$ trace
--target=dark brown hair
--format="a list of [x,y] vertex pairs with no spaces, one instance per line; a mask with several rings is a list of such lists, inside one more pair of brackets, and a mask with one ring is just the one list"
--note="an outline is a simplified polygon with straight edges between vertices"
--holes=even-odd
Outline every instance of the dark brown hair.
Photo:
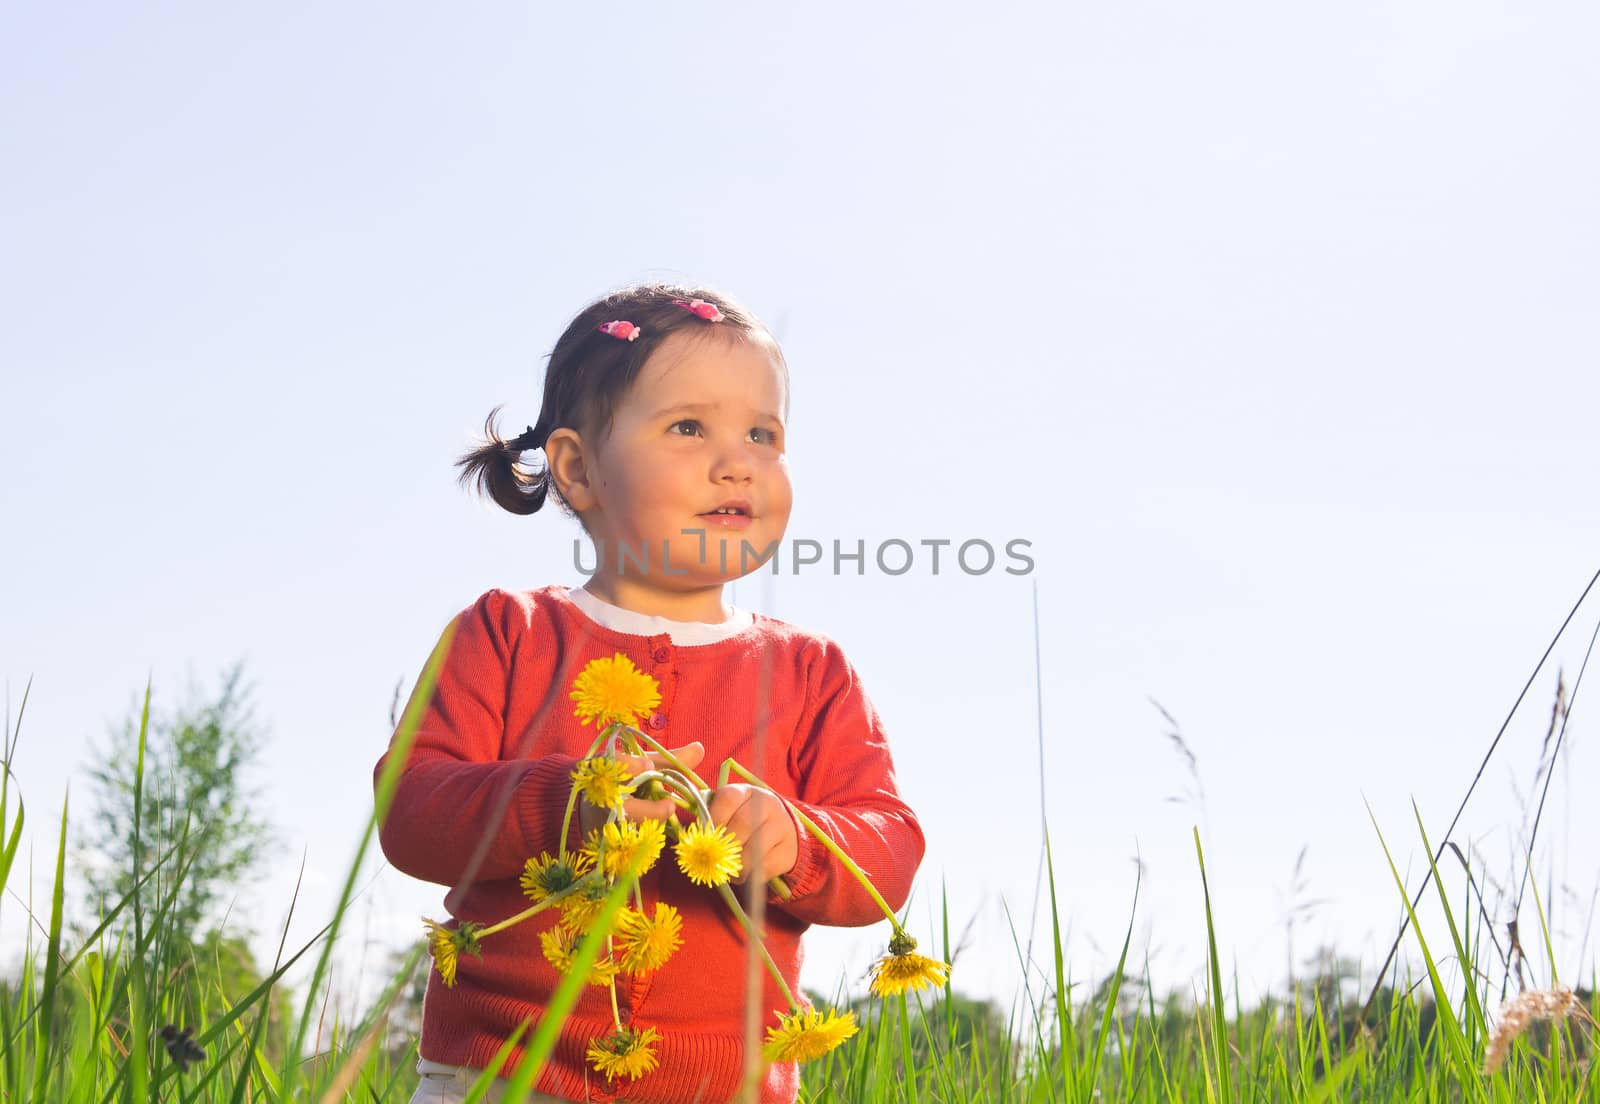
[[[554,487],[546,464],[532,469],[519,462],[523,452],[542,448],[553,431],[567,426],[586,436],[608,433],[614,409],[649,357],[669,335],[682,329],[769,343],[781,366],[785,362],[773,336],[754,315],[723,295],[710,289],[662,284],[647,284],[616,290],[582,310],[566,328],[549,356],[539,420],[521,435],[509,440],[501,438],[495,424],[499,407],[489,413],[481,441],[457,460],[462,486],[472,485],[506,510],[519,514],[537,513]],[[639,336],[631,342],[599,332],[599,325],[623,319],[639,327]],[[724,314],[721,321],[708,322],[675,303],[697,299],[713,304]],[[572,512],[556,490],[555,498],[566,512]]]

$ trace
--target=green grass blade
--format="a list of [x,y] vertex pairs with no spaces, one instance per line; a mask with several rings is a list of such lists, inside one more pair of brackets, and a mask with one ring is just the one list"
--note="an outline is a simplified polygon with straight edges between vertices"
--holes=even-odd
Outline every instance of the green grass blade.
[[[1331,1067],[1323,1079],[1312,1087],[1303,1098],[1303,1104],[1321,1104],[1333,1097],[1338,1092],[1354,1071],[1362,1065],[1366,1057],[1366,1051],[1363,1045],[1358,1044],[1350,1049],[1335,1066]],[[1335,1099],[1344,1100],[1345,1096],[1340,1096]]]
[[[297,952],[234,1004],[230,1010],[193,1037],[196,1044],[203,1047],[213,1042],[247,1012],[271,990],[294,964],[325,937],[330,929],[331,923],[314,936]],[[176,1073],[176,1067],[168,1065],[162,1072],[163,1079]],[[291,1061],[290,1068],[296,1068],[300,1063]],[[300,1052],[291,1050],[292,1055]]]
[[[375,790],[374,815],[368,822],[348,871],[332,920],[326,927],[327,939],[307,986],[307,994],[290,1051],[294,1055],[302,1055],[309,1028],[314,1019],[317,997],[333,951],[343,916],[349,905],[362,864],[375,832],[386,816],[417,730],[431,701],[440,670],[449,651],[457,624],[453,619],[442,633],[420,675],[392,742],[389,756]],[[285,1094],[293,1095],[299,1070],[298,1064],[293,1064],[285,1076]]]
[[903,991],[898,998],[899,1024],[899,1035],[901,1046],[901,1060],[902,1064],[900,1089],[902,1094],[914,1100],[918,1099],[917,1092],[917,1064],[914,1059],[912,1049],[912,1040],[907,997]]
[[522,1104],[555,1044],[560,1027],[576,1002],[580,992],[587,983],[590,967],[598,958],[602,944],[612,929],[612,922],[622,907],[636,879],[619,877],[608,895],[602,908],[574,954],[574,964],[557,987],[520,1062],[518,1068],[506,1087],[502,1097],[504,1104]]
[[1070,1085],[1075,1064],[1073,1029],[1068,985],[1065,970],[1065,955],[1060,923],[1060,910],[1053,868],[1053,858],[1048,830],[1046,828],[1044,842],[1051,910],[1053,963],[1055,982],[1055,1007],[1060,1061],[1062,1065],[1062,1082]]
[[1091,1100],[1095,1098],[1101,1062],[1116,1013],[1118,998],[1123,980],[1134,928],[1141,877],[1137,872],[1128,926],[1123,946],[1105,998],[1105,1005],[1089,1059],[1089,1070],[1086,1082],[1085,1097]]
[[1222,985],[1212,908],[1198,826],[1193,831],[1203,888],[1208,942],[1209,977],[1212,989],[1211,998],[1211,1017],[1216,1057],[1219,1094],[1222,1100],[1231,1103],[1233,1099],[1225,1002]]
[[[0,760],[0,829],[9,821],[9,802],[11,794],[11,765],[14,761],[16,746],[20,738],[21,721],[25,711],[31,685],[31,678],[22,697],[15,726],[10,725],[8,716],[6,740]],[[17,793],[17,819],[8,841],[0,855],[0,891],[4,890],[20,841],[24,818],[24,806],[19,786]]]
[[1470,1052],[1473,1048],[1473,1039],[1487,1037],[1486,1019],[1477,993],[1477,979],[1473,969],[1473,961],[1464,943],[1454,917],[1442,877],[1434,860],[1435,853],[1427,834],[1417,804],[1413,801],[1413,811],[1432,873],[1432,880],[1446,920],[1455,953],[1462,969],[1468,1018],[1466,1041]]
[[1473,1086],[1473,1099],[1482,1099],[1483,1091],[1468,1044],[1451,1006],[1448,992],[1439,973],[1436,961],[1429,948],[1416,916],[1404,883],[1369,804],[1368,811],[1397,888],[1405,905],[1412,930],[1422,953],[1434,994],[1436,1014],[1435,1031],[1442,1034],[1455,1072],[1465,1085]]
[[1559,970],[1549,930],[1545,909],[1541,901],[1539,887],[1530,863],[1527,873],[1532,891],[1530,895],[1534,902],[1539,922],[1542,941],[1545,949],[1550,968],[1551,986],[1560,986]]
[[38,1019],[33,1100],[43,1100],[52,1051],[52,1016],[56,1003],[59,980],[61,931],[64,896],[68,815],[68,802],[63,800],[56,867],[52,896],[43,987],[39,1000],[40,1013]]
[[[15,821],[0,853],[0,891],[8,884],[9,875],[20,843],[25,819],[25,807],[19,790],[17,797],[17,808]],[[4,828],[5,823],[8,818],[10,767],[10,756],[0,765],[0,829]]]
[[462,1104],[478,1104],[492,1088],[510,1056],[529,1026],[529,1022],[525,1021],[516,1027],[498,1050],[489,1064],[470,1085]]
[[359,1042],[350,1050],[338,1067],[332,1070],[322,1097],[322,1104],[336,1104],[356,1078],[376,1044],[378,1033],[386,1022],[391,1008],[415,971],[417,965],[426,952],[425,945],[416,945],[409,953],[365,1017],[353,1029],[352,1034]]

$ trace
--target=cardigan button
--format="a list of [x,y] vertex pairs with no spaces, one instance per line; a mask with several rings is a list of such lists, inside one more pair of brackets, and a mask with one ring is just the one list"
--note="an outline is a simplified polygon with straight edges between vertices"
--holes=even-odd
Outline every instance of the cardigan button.
[[651,728],[657,730],[664,728],[666,721],[666,715],[660,712],[655,712],[649,719],[648,723]]
[[657,662],[663,663],[668,661],[671,655],[670,651],[667,647],[663,646],[655,649],[653,653],[653,659]]

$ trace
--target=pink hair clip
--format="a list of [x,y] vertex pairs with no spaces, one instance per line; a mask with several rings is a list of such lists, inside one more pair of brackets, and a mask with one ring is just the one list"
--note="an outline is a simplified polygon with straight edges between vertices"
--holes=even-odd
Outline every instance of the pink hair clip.
[[715,304],[699,299],[694,299],[689,301],[679,300],[673,300],[674,304],[709,322],[718,322],[723,321],[725,316]]
[[598,331],[619,339],[629,341],[637,340],[641,333],[640,328],[632,322],[624,320],[614,320],[602,324],[597,327]]

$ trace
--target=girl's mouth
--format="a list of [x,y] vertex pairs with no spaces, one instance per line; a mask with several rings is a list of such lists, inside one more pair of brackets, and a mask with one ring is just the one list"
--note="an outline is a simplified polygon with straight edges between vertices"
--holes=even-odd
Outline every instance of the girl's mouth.
[[739,506],[726,506],[697,515],[713,527],[726,529],[743,530],[754,521],[747,507]]

